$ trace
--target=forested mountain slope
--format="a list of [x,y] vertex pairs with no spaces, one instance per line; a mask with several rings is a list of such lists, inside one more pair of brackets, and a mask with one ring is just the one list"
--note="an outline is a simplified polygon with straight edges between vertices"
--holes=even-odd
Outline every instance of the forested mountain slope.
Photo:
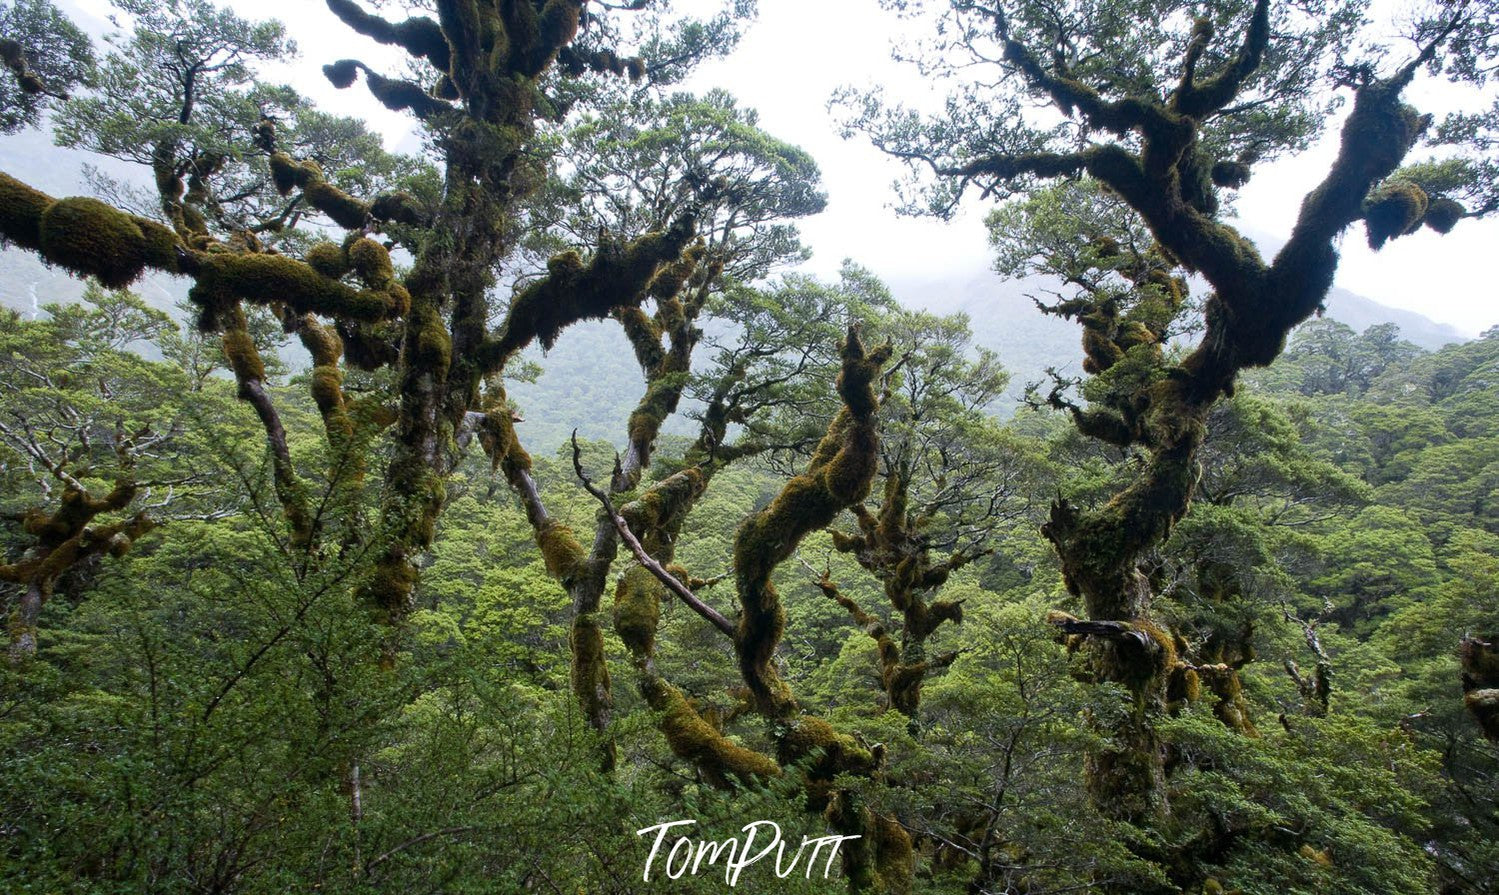
[[[620,691],[619,749],[638,770],[629,790],[603,785],[567,692],[567,600],[533,551],[523,513],[500,492],[486,460],[466,463],[419,592],[410,653],[393,679],[366,665],[367,634],[322,582],[282,578],[274,545],[249,518],[213,518],[226,494],[203,494],[205,516],[174,521],[126,555],[71,572],[42,617],[46,646],[0,726],[10,761],[0,791],[12,835],[48,830],[10,858],[24,878],[53,881],[93,872],[102,851],[123,871],[138,853],[165,874],[201,873],[203,862],[236,861],[238,888],[263,892],[306,875],[328,849],[353,850],[346,792],[320,782],[323,765],[351,752],[375,756],[362,769],[366,804],[382,806],[359,826],[363,850],[381,853],[435,829],[454,830],[370,867],[372,878],[520,890],[537,874],[594,890],[640,869],[643,845],[611,831],[632,818],[690,812],[712,836],[729,836],[752,814],[798,828],[796,800],[772,788],[727,799],[678,774],[638,695]],[[1183,708],[1165,733],[1179,761],[1174,787],[1184,836],[1211,823],[1237,832],[1206,869],[1228,889],[1263,893],[1488,891],[1439,883],[1493,864],[1499,758],[1464,711],[1456,644],[1499,614],[1499,334],[1431,353],[1322,320],[1297,337],[1284,359],[1214,414],[1199,503],[1149,565],[1164,595],[1158,609],[1196,650],[1239,670],[1242,690]],[[778,577],[794,631],[784,672],[811,706],[889,752],[892,772],[935,774],[937,789],[900,794],[897,809],[933,852],[922,878],[929,891],[958,891],[970,867],[964,854],[992,830],[1003,830],[1017,875],[1063,887],[1107,873],[1150,872],[1127,848],[1135,832],[1107,821],[1076,796],[1089,714],[1107,710],[1107,698],[1074,681],[1078,660],[1043,619],[1069,602],[1036,524],[1047,494],[1094,500],[1129,463],[1081,440],[1057,414],[1022,410],[1008,423],[1008,455],[1026,459],[1010,489],[1019,512],[999,530],[993,553],[955,574],[943,597],[963,601],[963,623],[938,633],[930,649],[958,654],[926,687],[919,735],[888,715],[878,648],[817,585],[825,571],[844,597],[887,617],[878,585],[820,535]],[[750,466],[727,474],[682,530],[676,561],[707,576],[729,569],[738,521],[778,489],[774,470]],[[211,444],[177,455],[176,466],[255,476],[254,426],[212,379],[195,391],[157,397],[152,413],[216,414]],[[696,614],[664,604],[658,661],[684,667],[679,683],[706,711],[733,713],[715,694],[738,675]],[[594,512],[562,453],[535,461],[553,511],[580,525]],[[628,650],[611,633],[605,648],[614,675],[629,675]],[[37,343],[33,324],[8,324],[8,351]],[[711,876],[659,891],[717,891]],[[1219,721],[1230,716],[1256,733],[1248,740]],[[585,458],[602,470],[610,453],[599,444]],[[1204,693],[1217,665],[1198,659]],[[302,433],[313,425],[309,407],[291,420]],[[125,369],[117,377],[173,375]],[[666,439],[668,457],[687,440]]]

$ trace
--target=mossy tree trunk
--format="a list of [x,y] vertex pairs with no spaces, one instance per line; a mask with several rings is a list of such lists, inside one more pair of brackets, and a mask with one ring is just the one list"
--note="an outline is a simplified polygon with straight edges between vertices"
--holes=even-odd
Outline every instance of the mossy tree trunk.
[[[5,237],[76,273],[92,275],[110,287],[126,286],[149,268],[191,277],[202,329],[224,332],[224,346],[242,398],[253,406],[266,432],[275,491],[286,517],[289,545],[307,556],[316,554],[322,520],[311,510],[304,480],[294,470],[283,427],[266,385],[264,365],[247,331],[241,302],[273,307],[314,354],[313,396],[346,482],[363,478],[363,459],[350,457],[353,423],[394,430],[394,452],[385,473],[375,566],[362,589],[377,616],[397,626],[410,610],[421,554],[431,543],[465,426],[482,400],[481,385],[532,339],[548,344],[575,319],[604,316],[639,293],[662,265],[676,258],[692,234],[690,223],[600,253],[590,265],[561,263],[514,301],[499,330],[490,331],[488,294],[495,267],[514,243],[516,206],[541,183],[542,173],[527,152],[539,111],[540,80],[578,32],[583,0],[494,5],[440,4],[436,16],[390,23],[345,0],[329,0],[329,8],[354,31],[405,49],[439,83],[432,89],[380,75],[353,59],[324,67],[335,86],[349,87],[362,72],[373,95],[391,110],[411,112],[431,132],[443,155],[442,201],[429,213],[402,192],[361,200],[332,185],[315,162],[299,161],[276,149],[274,124],[263,121],[254,140],[269,157],[271,178],[279,192],[351,232],[342,245],[317,244],[301,259],[265,252],[250,231],[218,232],[199,205],[212,193],[199,182],[215,174],[177,156],[180,146],[162,142],[151,159],[168,228],[91,200],[55,200],[5,176],[0,182],[8,212],[0,225]],[[341,390],[338,362],[346,352],[348,362],[366,368],[395,367],[400,393],[394,415],[370,407],[355,415]],[[415,263],[405,278],[395,278],[386,248],[366,235],[385,230],[413,251]],[[523,453],[513,453],[509,463],[524,475]]]
[[[660,726],[673,753],[693,764],[709,782],[722,786],[782,775],[789,765],[806,766],[804,785],[810,810],[822,813],[839,832],[860,837],[843,857],[852,892],[909,892],[914,870],[911,840],[901,824],[865,806],[856,792],[834,785],[837,775],[878,776],[883,762],[883,749],[869,749],[820,718],[802,713],[790,691],[774,670],[774,654],[784,627],[784,614],[770,576],[807,534],[829,524],[837,513],[865,497],[873,477],[878,445],[876,415],[878,404],[871,385],[888,355],[888,347],[867,354],[856,333],[851,331],[844,345],[838,389],[843,404],[816,447],[806,470],[788,481],[775,500],[745,521],[735,542],[735,574],[742,608],[736,625],[692,594],[683,569],[664,565],[683,515],[668,508],[690,505],[691,500],[675,500],[662,493],[615,511],[610,494],[587,481],[575,451],[576,470],[641,564],[622,576],[616,595],[616,627],[639,671],[642,696],[660,715]],[[654,667],[654,651],[662,592],[674,592],[732,641],[756,710],[768,720],[777,749],[774,759],[734,743]],[[692,499],[702,492],[701,466],[664,479],[655,491],[668,487]],[[635,528],[652,533],[637,539]]]
[[[1132,482],[1099,507],[1079,507],[1059,499],[1042,531],[1057,551],[1067,588],[1082,601],[1087,620],[1056,619],[1070,635],[1086,638],[1095,678],[1122,685],[1131,703],[1090,765],[1088,786],[1101,810],[1133,819],[1168,813],[1164,750],[1153,720],[1167,708],[1172,678],[1188,671],[1179,660],[1177,638],[1152,619],[1152,588],[1138,566],[1146,553],[1162,543],[1191,504],[1208,411],[1244,368],[1268,365],[1280,353],[1289,330],[1321,308],[1337,265],[1336,241],[1348,226],[1363,219],[1378,244],[1380,200],[1365,201],[1399,166],[1430,121],[1402,103],[1399,95],[1461,18],[1454,12],[1413,60],[1388,77],[1359,79],[1338,152],[1321,184],[1306,197],[1288,242],[1271,263],[1217,215],[1217,189],[1244,181],[1213,160],[1201,137],[1264,64],[1271,33],[1269,1],[1258,0],[1236,48],[1210,74],[1196,69],[1215,31],[1205,19],[1195,25],[1178,80],[1166,91],[1111,97],[1073,78],[1050,59],[1014,38],[1005,15],[992,13],[1006,65],[1030,89],[1102,135],[1118,135],[1077,148],[1020,154],[988,153],[954,165],[926,156],[941,176],[998,187],[1018,179],[1086,176],[1144,223],[1155,246],[1099,238],[1060,261],[1051,248],[1029,246],[1029,257],[1046,257],[1082,294],[1050,309],[1083,323],[1090,408],[1079,408],[1054,389],[1049,401],[1070,412],[1082,434],[1137,452],[1142,464]],[[1187,272],[1200,274],[1212,288],[1205,305],[1205,331],[1196,348],[1177,362],[1162,350],[1185,293]],[[1127,288],[1099,288],[1099,273],[1124,279]]]
[[839,513],[863,501],[877,472],[879,437],[874,383],[891,352],[888,345],[867,353],[856,332],[850,331],[843,350],[843,368],[836,385],[843,404],[811,458],[805,471],[788,481],[772,501],[743,524],[735,541],[734,570],[741,611],[733,639],[741,674],[760,713],[771,721],[777,744],[777,757],[782,765],[813,761],[808,770],[809,806],[824,813],[840,833],[862,837],[844,853],[844,868],[853,892],[907,892],[912,884],[913,857],[910,837],[899,824],[862,804],[855,793],[832,785],[837,774],[869,776],[879,773],[883,757],[821,719],[802,712],[791,690],[775,668],[775,655],[785,630],[785,614],[771,576],[777,567],[792,555],[806,535],[829,525]]

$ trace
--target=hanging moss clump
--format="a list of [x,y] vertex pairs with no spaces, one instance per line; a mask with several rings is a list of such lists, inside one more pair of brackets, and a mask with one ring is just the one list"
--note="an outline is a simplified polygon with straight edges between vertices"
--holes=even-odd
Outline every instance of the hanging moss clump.
[[1430,200],[1423,222],[1426,226],[1438,233],[1443,234],[1449,233],[1467,213],[1467,209],[1460,203],[1448,197],[1437,197]]
[[54,201],[52,197],[0,172],[0,238],[26,249],[36,251],[41,249],[40,233],[42,215]]
[[1411,232],[1420,225],[1428,210],[1429,202],[1427,194],[1416,184],[1405,181],[1391,181],[1374,191],[1364,203],[1364,217],[1370,248],[1379,249],[1386,241]]
[[1202,682],[1216,698],[1213,710],[1216,717],[1229,729],[1249,737],[1259,737],[1258,732],[1252,721],[1249,704],[1243,693],[1238,671],[1228,665],[1220,664],[1197,666]]
[[616,631],[633,656],[640,660],[653,655],[660,618],[660,595],[663,587],[650,571],[639,565],[634,565],[619,578],[615,593],[614,622]]
[[173,231],[159,223],[124,213],[94,198],[68,198],[54,201],[44,194],[6,176],[0,174],[0,236],[19,245],[38,250],[47,261],[59,265],[76,274],[94,276],[107,288],[122,289],[134,282],[149,267],[171,272],[177,269],[176,254],[181,245]]
[[564,583],[573,576],[584,561],[585,552],[568,526],[557,521],[550,521],[536,531],[535,538],[540,549],[548,572],[550,576]]
[[912,839],[903,826],[893,818],[871,813],[872,840],[875,854],[875,867],[881,883],[891,895],[903,895],[910,891],[910,881],[914,878],[915,864]]
[[1201,698],[1201,679],[1197,670],[1187,665],[1178,665],[1168,678],[1166,693],[1167,708],[1173,711],[1177,711]]
[[448,71],[451,65],[451,54],[445,37],[439,24],[430,18],[418,16],[394,23],[366,12],[351,0],[328,0],[328,6],[344,23],[359,33],[385,44],[399,46],[415,57],[426,58],[440,71]]
[[547,0],[540,13],[539,20],[539,36],[543,45],[556,48],[569,44],[577,34],[584,5],[576,0]]
[[45,84],[28,66],[23,46],[17,41],[12,39],[2,39],[0,43],[0,60],[11,71],[24,94],[39,94],[45,91]]
[[352,59],[341,59],[329,64],[325,64],[322,68],[324,75],[335,88],[345,89],[351,86],[357,78],[360,63]]
[[371,94],[383,105],[394,112],[410,111],[419,118],[425,119],[451,107],[446,103],[434,97],[419,85],[405,80],[384,77],[375,72],[364,68],[366,84]]
[[1251,168],[1246,164],[1232,160],[1220,160],[1213,165],[1211,171],[1211,180],[1217,186],[1224,188],[1240,189],[1248,182],[1251,176]]

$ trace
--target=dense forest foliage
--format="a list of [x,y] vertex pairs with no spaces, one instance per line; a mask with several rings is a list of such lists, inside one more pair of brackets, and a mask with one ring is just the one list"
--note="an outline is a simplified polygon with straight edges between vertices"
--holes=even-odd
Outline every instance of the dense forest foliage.
[[[1495,105],[1435,118],[1405,103],[1418,78],[1482,89],[1495,69],[1496,9],[1464,0],[1414,10],[1385,44],[1364,3],[1082,1],[885,3],[935,32],[918,63],[956,97],[930,118],[851,89],[833,101],[848,130],[909,164],[908,211],[945,216],[977,193],[1001,275],[1040,278],[1035,311],[1077,324],[1081,376],[1059,364],[1012,415],[996,412],[1014,377],[964,318],[909,309],[853,260],[828,282],[788,271],[807,255],[795,222],[825,208],[817,163],[725,92],[681,90],[696,64],[732,52],[755,6],[573,0],[436,0],[406,9],[327,0],[350,33],[405,51],[405,71],[328,59],[327,79],[410,115],[425,144],[410,157],[262,73],[294,52],[289,29],[201,0],[116,0],[123,32],[101,47],[47,0],[0,3],[0,129],[50,128],[56,140],[140,168],[135,180],[89,172],[90,197],[54,197],[0,172],[0,239],[86,281],[83,301],[0,315],[0,584],[10,636],[0,668],[0,885],[14,892],[590,892],[1153,893],[1499,893],[1499,330],[1428,352],[1386,324],[1359,332],[1320,314],[1346,237],[1399,253],[1418,228],[1443,233],[1495,211]],[[1259,163],[1301,152],[1336,121],[1340,148],[1272,259],[1239,234],[1226,212]],[[562,400],[583,436],[527,430],[538,356],[584,326],[617,328],[634,369]],[[132,289],[148,271],[192,284],[177,314],[154,309]],[[746,850],[679,852],[642,833],[684,819],[683,835]],[[779,823],[786,849],[745,867],[754,821]],[[825,868],[795,849],[804,837],[841,837]]]

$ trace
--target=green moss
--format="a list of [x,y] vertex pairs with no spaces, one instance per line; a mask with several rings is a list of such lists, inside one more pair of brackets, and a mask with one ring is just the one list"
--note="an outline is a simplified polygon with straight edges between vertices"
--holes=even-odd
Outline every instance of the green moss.
[[910,664],[899,662],[894,643],[881,643],[883,668],[882,682],[888,697],[890,707],[912,719],[916,718],[921,699],[921,693],[928,667],[924,662]]
[[1220,205],[1212,177],[1212,166],[1208,157],[1200,150],[1189,149],[1182,154],[1177,166],[1181,200],[1188,206],[1210,217],[1216,214]]
[[148,266],[170,271],[176,268],[175,251],[179,244],[175,234],[159,224],[124,213],[98,200],[87,198],[69,198],[56,201],[46,208],[39,221],[39,247],[45,258],[74,272],[95,276],[106,288],[121,289],[133,283]]
[[[349,364],[362,370],[373,371],[394,364],[398,359],[402,328],[394,321],[386,321],[376,324],[339,319],[334,322],[338,332],[344,342],[346,357]],[[392,315],[404,315],[409,308],[409,296],[405,296],[406,304],[397,300],[392,309]]]
[[785,729],[777,740],[778,760],[784,765],[811,760],[807,770],[811,779],[827,781],[842,773],[868,775],[877,769],[874,754],[850,736],[839,731],[824,719],[810,715],[801,715],[786,723]]
[[51,197],[5,174],[0,172],[0,237],[23,248],[34,251],[41,250],[41,218],[54,201]]
[[729,786],[736,782],[761,781],[780,776],[781,767],[767,756],[741,746],[729,739],[704,720],[680,691],[656,676],[647,676],[641,682],[641,691],[651,708],[659,713],[658,724],[674,754],[695,764],[714,785]]
[[613,315],[620,323],[634,350],[639,366],[648,373],[657,369],[664,359],[665,353],[661,344],[662,330],[651,317],[638,307],[631,306],[617,309]]
[[297,161],[282,150],[271,153],[269,161],[274,186],[283,196],[300,187],[307,202],[346,229],[358,229],[365,224],[370,211],[369,206],[335,187],[327,181],[320,166],[313,160]]
[[1211,180],[1217,186],[1227,188],[1239,189],[1249,181],[1251,174],[1251,170],[1249,166],[1240,162],[1229,160],[1220,160],[1211,167]]
[[294,189],[305,185],[312,176],[321,177],[321,171],[315,162],[299,163],[282,151],[277,151],[270,155],[269,162],[274,186],[281,195],[288,195]]
[[418,570],[401,556],[386,554],[372,571],[363,591],[366,600],[373,604],[382,623],[394,625],[404,618],[409,608],[410,597],[418,581]]
[[260,303],[283,302],[298,312],[378,322],[392,310],[392,299],[388,294],[369,290],[359,291],[321,274],[309,264],[281,255],[239,255],[223,253],[210,253],[199,257],[198,281],[192,292],[193,300],[204,307],[222,307],[238,299]]
[[659,529],[670,528],[679,523],[707,487],[707,480],[702,471],[695,467],[680,471],[654,484],[637,498],[621,509],[621,513],[634,531],[644,534]]
[[335,421],[332,417],[336,415],[341,417],[336,424],[342,435],[352,434],[349,421],[343,412],[343,400],[342,389],[343,373],[339,363],[343,350],[342,341],[333,329],[323,325],[309,317],[303,320],[298,331],[299,338],[312,357],[314,366],[311,372],[311,395],[331,430]]
[[1085,326],[1082,338],[1082,346],[1085,354],[1084,367],[1086,372],[1096,375],[1106,372],[1124,356],[1124,351],[1113,341],[1108,332],[1098,328]]
[[610,683],[603,634],[596,616],[590,612],[575,616],[570,632],[570,643],[572,655],[571,672],[571,682],[574,692],[590,717],[597,717],[600,709],[605,707],[612,701],[610,697]]
[[1195,702],[1201,698],[1201,686],[1199,673],[1192,669],[1185,669],[1183,673],[1184,688],[1183,693],[1185,699],[1190,702]]
[[883,891],[891,895],[904,895],[910,891],[910,882],[914,876],[914,855],[911,837],[900,823],[893,819],[882,815],[873,815],[871,824],[876,868]]
[[549,260],[549,274],[514,297],[500,339],[487,349],[486,368],[494,369],[534,339],[550,350],[564,328],[579,320],[604,318],[617,308],[637,304],[660,266],[676,258],[693,234],[693,221],[680,218],[669,230],[646,235],[624,247],[604,245],[586,266],[575,253],[564,253]]
[[550,521],[535,531],[535,539],[540,549],[549,575],[558,580],[565,582],[575,575],[585,556],[583,549],[568,526],[556,521]]
[[650,296],[660,302],[665,302],[675,297],[691,278],[706,250],[702,242],[698,241],[684,251],[679,259],[665,266],[658,272],[648,288]]
[[451,337],[439,313],[431,307],[424,305],[412,310],[407,319],[407,343],[412,353],[411,360],[414,366],[430,370],[444,377],[451,363]]
[[303,195],[310,204],[325,214],[341,227],[351,230],[363,227],[369,216],[369,207],[361,201],[340,190],[321,178],[315,178],[306,183],[303,189]]
[[239,380],[248,379],[262,382],[266,378],[263,360],[248,331],[241,327],[227,329],[222,338],[223,351],[231,369]]
[[1430,200],[1423,222],[1426,226],[1439,233],[1445,234],[1450,232],[1467,213],[1467,209],[1460,203],[1447,197],[1437,197]]
[[369,206],[370,215],[378,220],[411,226],[419,226],[425,223],[426,215],[417,200],[411,194],[401,191],[379,195]]
[[630,415],[627,426],[627,432],[632,444],[646,446],[653,444],[663,423],[677,408],[682,391],[686,384],[687,378],[685,374],[668,373],[657,377],[650,383],[641,401]]
[[616,631],[631,653],[639,660],[653,656],[656,635],[660,619],[660,594],[663,587],[648,570],[635,564],[620,577],[615,590],[614,623]]
[[394,278],[394,271],[388,250],[378,243],[367,237],[361,237],[352,241],[347,250],[347,257],[354,270],[367,285],[375,289],[382,289],[388,286]]
[[308,248],[304,254],[305,262],[322,276],[332,279],[338,279],[350,271],[350,262],[342,246],[330,241],[319,241]]
[[1252,737],[1258,737],[1258,733],[1252,721],[1249,704],[1243,693],[1239,675],[1234,668],[1221,664],[1197,666],[1203,684],[1216,699],[1213,709],[1215,716],[1230,730]]
[[1135,629],[1144,633],[1154,642],[1155,646],[1151,651],[1157,653],[1160,671],[1172,669],[1177,665],[1177,655],[1174,637],[1165,629],[1159,625],[1147,619],[1138,619],[1132,625]]
[[790,479],[770,504],[746,521],[736,537],[734,567],[742,611],[735,639],[741,674],[763,710],[774,717],[794,713],[796,703],[772,666],[773,658],[784,629],[785,617],[770,577],[776,566],[790,556],[807,533],[828,526],[840,511],[866,496],[875,471],[879,444],[873,416],[878,404],[871,386],[889,350],[865,353],[856,333],[851,332],[844,346],[838,388],[845,405],[834,418],[803,473]]
[[1428,211],[1429,201],[1427,194],[1416,184],[1400,180],[1388,182],[1370,194],[1364,205],[1364,218],[1370,247],[1378,250],[1386,241],[1411,232],[1417,228]]
[[342,373],[336,366],[318,366],[313,368],[310,375],[311,381],[310,391],[315,403],[325,414],[336,407],[341,406],[341,395]]

